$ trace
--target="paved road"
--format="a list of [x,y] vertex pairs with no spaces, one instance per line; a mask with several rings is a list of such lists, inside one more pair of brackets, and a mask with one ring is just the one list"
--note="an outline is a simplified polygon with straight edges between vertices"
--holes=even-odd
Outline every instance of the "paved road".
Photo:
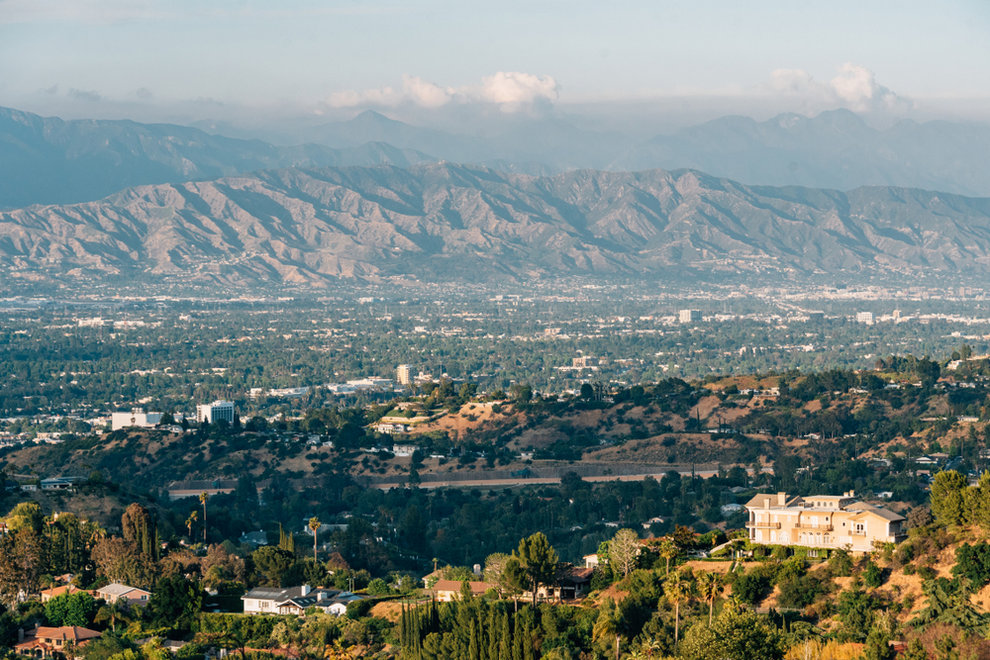
[[[615,465],[583,466],[574,465],[567,468],[581,467],[581,470],[553,467],[532,468],[530,476],[512,476],[502,471],[491,471],[491,473],[473,473],[430,474],[422,475],[419,488],[428,489],[446,487],[475,488],[482,487],[517,487],[538,484],[551,484],[560,483],[562,474],[573,471],[580,474],[583,480],[591,482],[620,481],[638,481],[651,477],[659,480],[667,473],[675,471],[685,476],[694,474],[703,478],[708,478],[717,474],[719,466],[707,465],[692,466],[682,465],[651,466],[645,469],[641,465],[639,470],[617,469]],[[406,486],[407,482],[394,479],[369,482],[367,486],[387,490],[393,488]],[[733,466],[720,466],[725,469]]]

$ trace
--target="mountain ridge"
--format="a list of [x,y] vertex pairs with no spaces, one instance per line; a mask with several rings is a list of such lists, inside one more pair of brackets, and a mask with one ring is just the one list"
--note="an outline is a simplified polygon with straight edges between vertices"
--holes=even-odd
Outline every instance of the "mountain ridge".
[[873,279],[903,283],[905,278],[980,278],[990,274],[990,199],[892,187],[861,188],[850,192],[794,187],[749,186],[692,170],[627,172],[581,170],[541,177],[445,163],[408,167],[286,168],[211,180],[132,187],[97,202],[40,206],[0,213],[0,267],[12,276],[76,277],[79,281],[120,277],[253,286],[270,284],[323,287],[340,280],[518,281],[576,276],[651,280],[741,276],[757,280]]

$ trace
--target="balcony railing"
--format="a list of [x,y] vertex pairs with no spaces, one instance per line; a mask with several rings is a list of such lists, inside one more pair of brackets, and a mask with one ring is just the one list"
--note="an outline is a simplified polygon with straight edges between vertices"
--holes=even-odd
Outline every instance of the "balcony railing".
[[794,526],[796,529],[814,531],[833,531],[834,529],[833,525],[829,524],[815,524],[799,523]]
[[777,522],[766,522],[760,521],[758,522],[752,522],[747,524],[747,528],[760,529],[781,529],[781,523]]

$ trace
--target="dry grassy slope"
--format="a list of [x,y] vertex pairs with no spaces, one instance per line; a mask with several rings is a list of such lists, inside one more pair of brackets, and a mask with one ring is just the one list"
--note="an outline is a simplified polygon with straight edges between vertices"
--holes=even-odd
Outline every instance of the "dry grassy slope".
[[259,474],[266,464],[279,463],[288,469],[308,467],[294,457],[276,458],[269,447],[260,442],[250,447],[236,441],[226,444],[213,440],[203,443],[190,434],[184,436],[155,431],[136,431],[103,436],[92,443],[86,440],[56,445],[25,446],[6,454],[4,458],[9,473],[32,473],[42,477],[61,475],[87,476],[96,469],[117,483],[142,484],[149,488],[160,488],[177,479],[223,476],[238,476],[242,474]]
[[144,501],[140,495],[126,490],[115,491],[108,488],[96,487],[87,487],[72,493],[55,492],[51,493],[38,491],[33,493],[17,492],[5,494],[0,498],[0,516],[4,515],[20,501],[37,501],[45,512],[67,512],[75,514],[79,519],[95,521],[105,528],[110,529],[119,527],[122,514],[127,506],[135,501]]
[[[911,606],[902,610],[897,616],[898,623],[905,624],[914,618],[927,607],[927,599],[923,593],[923,578],[917,573],[907,574],[902,567],[893,567],[891,563],[875,557],[876,564],[890,572],[883,584],[873,591],[889,600],[902,603],[911,602]],[[912,562],[914,566],[929,565],[935,570],[937,577],[952,578],[956,552],[962,544],[984,542],[990,537],[986,531],[976,528],[958,531],[954,541],[936,553],[931,564],[925,560]],[[970,601],[980,612],[990,613],[990,584],[971,596]],[[856,573],[849,577],[836,577],[830,579],[835,587],[835,592],[832,597],[854,584]],[[776,587],[773,592],[759,605],[762,607],[776,607],[779,591]],[[822,563],[813,567],[811,571],[822,575],[821,579],[825,579],[826,564]],[[829,618],[825,623],[832,626],[840,625],[838,621]],[[694,570],[705,570],[702,565]],[[694,562],[699,565],[705,562]]]

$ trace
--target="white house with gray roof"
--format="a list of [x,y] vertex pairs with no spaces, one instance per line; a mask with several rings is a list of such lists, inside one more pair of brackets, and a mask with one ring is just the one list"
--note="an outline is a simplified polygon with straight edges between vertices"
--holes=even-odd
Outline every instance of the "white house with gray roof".
[[307,585],[281,588],[273,587],[256,587],[242,596],[245,614],[302,615],[307,609],[317,608],[327,613],[339,616],[345,613],[347,605],[351,602],[362,599],[361,596],[345,591],[321,588],[314,589]]
[[113,583],[97,589],[94,594],[96,598],[101,598],[109,603],[123,602],[132,605],[146,605],[152,595],[149,591],[119,583]]

